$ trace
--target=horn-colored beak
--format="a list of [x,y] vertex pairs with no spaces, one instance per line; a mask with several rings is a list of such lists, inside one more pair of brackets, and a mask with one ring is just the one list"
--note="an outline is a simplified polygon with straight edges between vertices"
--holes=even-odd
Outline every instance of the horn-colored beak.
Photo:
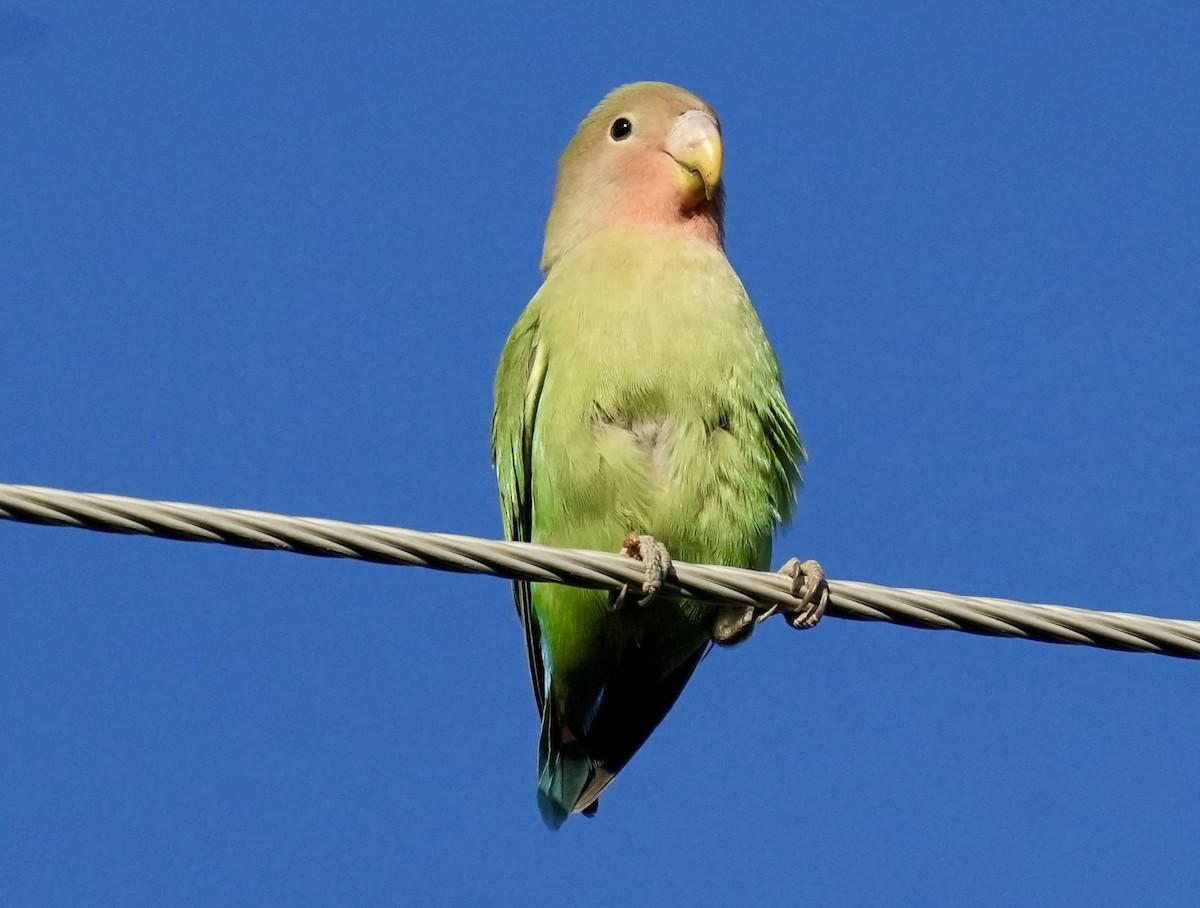
[[664,150],[681,166],[681,180],[685,194],[691,204],[695,205],[706,199],[711,200],[715,195],[720,182],[723,152],[719,126],[711,115],[701,110],[693,109],[681,115],[668,134]]

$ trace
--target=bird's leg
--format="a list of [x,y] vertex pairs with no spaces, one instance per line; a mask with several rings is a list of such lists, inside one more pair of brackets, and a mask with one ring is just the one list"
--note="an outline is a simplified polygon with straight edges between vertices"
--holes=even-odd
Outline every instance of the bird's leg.
[[732,646],[742,642],[749,636],[755,625],[759,610],[753,606],[745,607],[720,607],[713,625],[712,635],[714,643],[724,647]]
[[[672,567],[672,560],[668,548],[653,537],[631,531],[624,538],[620,554],[643,561],[645,568],[645,579],[642,585],[643,598],[637,601],[640,606],[646,606],[655,598]],[[620,608],[625,606],[630,586],[626,584],[614,595],[613,608]]]
[[809,629],[816,626],[825,612],[829,601],[829,591],[824,571],[820,564],[814,560],[800,562],[798,558],[792,558],[777,572],[791,579],[791,593],[802,600],[800,604],[793,608],[774,605],[757,616],[756,620],[760,622],[781,610],[786,612],[786,617],[791,626],[800,630]]

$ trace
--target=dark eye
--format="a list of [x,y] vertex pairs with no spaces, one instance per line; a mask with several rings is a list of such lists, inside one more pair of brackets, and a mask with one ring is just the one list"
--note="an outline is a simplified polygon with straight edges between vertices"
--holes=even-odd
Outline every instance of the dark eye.
[[613,140],[618,141],[624,140],[632,134],[633,129],[633,125],[630,120],[624,117],[618,117],[612,124],[610,128],[610,135]]

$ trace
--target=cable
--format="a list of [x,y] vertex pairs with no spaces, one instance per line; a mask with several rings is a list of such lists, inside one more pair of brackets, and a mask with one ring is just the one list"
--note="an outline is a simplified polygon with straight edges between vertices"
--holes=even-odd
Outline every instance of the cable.
[[[235,546],[501,576],[505,578],[615,589],[627,583],[640,585],[644,576],[639,562],[614,554],[336,521],[29,486],[0,484],[0,519]],[[830,600],[827,615],[855,620],[883,621],[919,628],[956,631],[1200,659],[1200,622],[963,596],[917,589],[892,588],[859,582],[829,580]],[[780,575],[736,568],[675,562],[673,574],[662,591],[725,605],[796,605],[799,601],[789,593],[787,580]]]

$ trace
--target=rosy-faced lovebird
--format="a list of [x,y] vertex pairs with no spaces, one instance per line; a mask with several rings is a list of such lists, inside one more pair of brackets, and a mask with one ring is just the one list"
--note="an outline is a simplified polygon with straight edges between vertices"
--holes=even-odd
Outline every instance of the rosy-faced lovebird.
[[[765,569],[770,561],[772,532],[790,517],[803,449],[783,395],[777,359],[723,246],[722,138],[717,116],[708,104],[677,86],[647,82],[617,88],[588,113],[561,157],[541,262],[544,282],[511,330],[496,375],[492,446],[507,538],[560,546],[636,553],[662,547],[678,560]],[[540,721],[538,800],[544,821],[557,829],[571,812],[594,813],[600,792],[633,756],[670,709],[710,644],[738,642],[762,614],[660,595],[640,597],[548,583],[515,583],[514,589]]]

